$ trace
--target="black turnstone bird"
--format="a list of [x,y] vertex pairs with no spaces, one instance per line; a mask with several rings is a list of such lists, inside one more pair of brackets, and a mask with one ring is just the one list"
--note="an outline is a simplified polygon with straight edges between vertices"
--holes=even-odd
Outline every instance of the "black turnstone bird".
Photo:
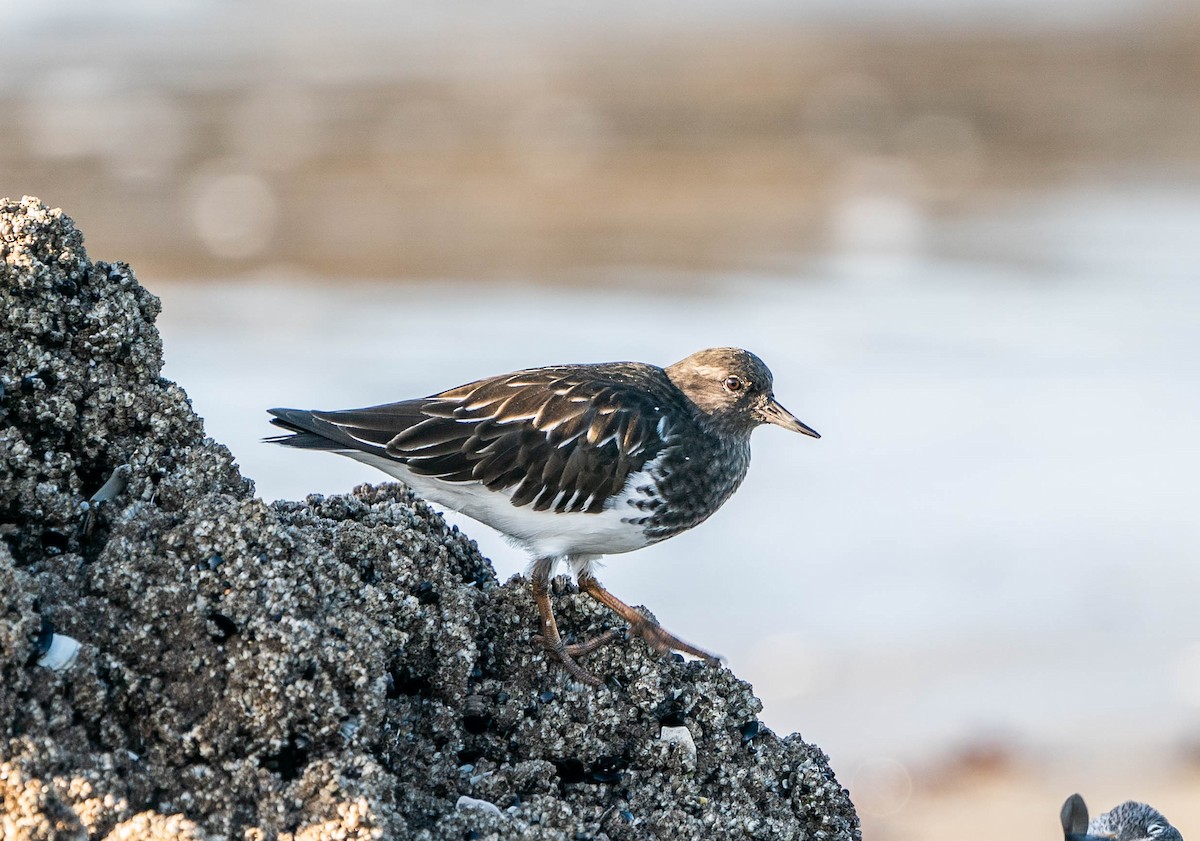
[[750,463],[750,432],[765,422],[819,438],[774,399],[771,372],[756,355],[734,347],[702,350],[666,368],[634,362],[550,366],[494,376],[426,397],[360,409],[324,411],[272,408],[273,423],[294,433],[266,440],[292,447],[336,452],[377,467],[404,482],[419,495],[491,526],[531,553],[530,584],[541,618],[540,642],[575,678],[594,685],[600,684],[574,660],[621,636],[615,631],[573,646],[562,640],[550,605],[549,581],[559,560],[566,560],[583,590],[630,622],[630,630],[662,653],[675,649],[715,662],[715,656],[676,637],[604,589],[592,573],[592,563],[602,555],[637,550],[694,527],[714,513],[741,484]]
[[1182,841],[1182,835],[1160,812],[1145,804],[1133,801],[1128,801],[1090,820],[1085,802],[1079,794],[1074,794],[1065,801],[1061,813],[1061,820],[1065,841],[1099,841],[1106,838],[1115,841]]

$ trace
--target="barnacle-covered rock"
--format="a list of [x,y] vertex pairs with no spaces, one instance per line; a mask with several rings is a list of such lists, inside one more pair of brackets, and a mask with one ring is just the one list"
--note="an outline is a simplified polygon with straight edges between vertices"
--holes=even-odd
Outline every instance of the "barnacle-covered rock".
[[[637,640],[592,654],[587,666],[609,682],[598,690],[574,684],[531,641],[539,622],[523,581],[500,584],[476,546],[400,485],[358,488],[353,494],[268,504],[256,498],[225,447],[207,438],[181,387],[161,378],[161,342],[153,323],[160,303],[137,283],[127,265],[89,262],[78,229],[60,212],[28,199],[0,202],[0,789],[5,822],[23,838],[498,839],[746,837],[768,839],[855,839],[859,833],[853,807],[821,752],[794,736],[780,739],[757,722],[761,706],[749,687],[723,668],[658,656]],[[559,619],[580,636],[618,626],[614,615],[560,584]],[[80,643],[73,660],[43,659],[56,635]],[[482,801],[496,808],[455,808]]]

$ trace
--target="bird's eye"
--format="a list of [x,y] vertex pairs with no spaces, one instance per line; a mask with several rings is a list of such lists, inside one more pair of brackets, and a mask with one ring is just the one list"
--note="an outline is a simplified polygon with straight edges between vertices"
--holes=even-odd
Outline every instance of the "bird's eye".
[[742,391],[745,387],[745,383],[740,377],[734,376],[730,376],[725,379],[723,384],[726,390],[736,393]]

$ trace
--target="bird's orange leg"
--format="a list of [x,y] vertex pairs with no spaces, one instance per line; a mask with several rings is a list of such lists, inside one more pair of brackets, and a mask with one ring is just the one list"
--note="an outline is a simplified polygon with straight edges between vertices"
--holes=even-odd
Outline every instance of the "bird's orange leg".
[[541,633],[533,638],[550,654],[560,661],[571,676],[588,685],[601,686],[603,681],[586,672],[573,658],[587,654],[621,637],[621,631],[609,631],[581,644],[569,645],[562,639],[553,613],[549,592],[549,576],[553,563],[548,559],[540,559],[534,564],[531,574],[531,590],[541,618]]
[[585,571],[578,576],[579,588],[618,614],[630,624],[629,632],[642,638],[658,652],[682,651],[712,663],[720,663],[720,658],[678,638],[664,629],[656,622],[622,601],[603,588],[600,584],[590,573]]

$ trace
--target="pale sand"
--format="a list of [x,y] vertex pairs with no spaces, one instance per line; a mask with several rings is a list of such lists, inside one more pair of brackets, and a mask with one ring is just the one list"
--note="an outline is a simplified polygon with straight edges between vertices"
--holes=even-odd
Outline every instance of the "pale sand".
[[1062,837],[1058,817],[1063,801],[1074,792],[1082,793],[1093,815],[1131,799],[1149,803],[1163,813],[1187,838],[1200,837],[1200,765],[1170,759],[1158,764],[1123,765],[1118,761],[1090,761],[1078,758],[1044,761],[1028,758],[991,764],[966,762],[914,781],[905,805],[885,815],[879,812],[896,807],[897,792],[877,792],[875,797],[855,796],[863,827],[863,837],[869,841],[959,841],[965,837],[978,841],[1012,841],[1018,839],[1055,841]]

